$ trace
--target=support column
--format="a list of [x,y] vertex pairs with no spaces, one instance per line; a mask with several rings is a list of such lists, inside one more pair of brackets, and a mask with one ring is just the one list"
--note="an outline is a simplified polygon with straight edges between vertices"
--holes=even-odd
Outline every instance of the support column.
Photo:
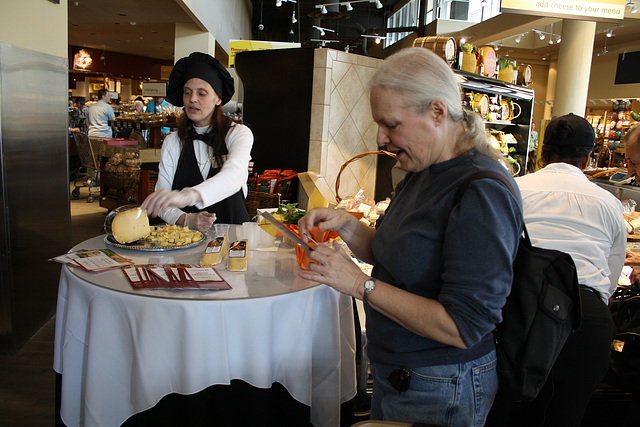
[[570,113],[582,116],[585,112],[590,74],[595,33],[597,23],[563,19],[562,38],[559,50],[557,80],[554,102],[553,116],[558,117]]
[[554,101],[554,97],[556,96],[557,72],[558,62],[551,62],[549,66],[547,82],[547,88],[545,96],[545,101],[543,119],[547,120],[551,120],[553,111]]
[[197,25],[184,23],[175,23],[174,63],[180,59],[187,56],[193,52],[200,52],[209,54],[215,58],[215,39],[212,34],[206,31],[202,31]]

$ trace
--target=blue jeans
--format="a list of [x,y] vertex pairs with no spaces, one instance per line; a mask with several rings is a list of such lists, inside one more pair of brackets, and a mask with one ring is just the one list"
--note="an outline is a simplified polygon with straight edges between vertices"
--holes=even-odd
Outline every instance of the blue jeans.
[[483,426],[497,391],[498,383],[496,368],[496,355],[494,351],[468,363],[433,366],[411,369],[411,377],[409,389],[403,392],[396,391],[387,380],[390,374],[399,367],[370,363],[373,379],[373,394],[371,412],[371,420],[380,420],[413,423],[420,423],[450,426]]

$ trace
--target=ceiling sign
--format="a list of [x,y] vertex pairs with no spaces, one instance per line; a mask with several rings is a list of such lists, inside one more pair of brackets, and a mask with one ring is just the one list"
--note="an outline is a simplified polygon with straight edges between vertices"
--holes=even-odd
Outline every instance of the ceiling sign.
[[595,1],[583,0],[502,0],[501,5],[501,11],[507,12],[563,18],[570,18],[583,20],[600,21],[615,21],[624,19],[625,9],[625,0],[599,0]]
[[230,40],[229,48],[229,67],[233,67],[235,62],[235,55],[240,52],[244,51],[265,50],[291,48],[298,48],[302,45],[299,43],[267,41],[250,40]]
[[166,83],[158,82],[142,82],[142,96],[151,96],[156,97],[160,96],[164,97],[166,94]]

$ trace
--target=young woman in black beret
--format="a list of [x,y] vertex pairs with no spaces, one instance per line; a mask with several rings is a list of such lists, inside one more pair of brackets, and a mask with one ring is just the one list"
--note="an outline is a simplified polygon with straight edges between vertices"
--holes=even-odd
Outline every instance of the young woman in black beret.
[[244,202],[247,192],[248,165],[253,142],[253,135],[249,128],[223,115],[222,108],[231,98],[234,92],[233,79],[225,68],[213,57],[203,53],[195,52],[176,63],[169,79],[167,99],[175,106],[184,106],[184,112],[177,131],[166,137],[163,143],[156,191],[148,196],[141,205],[151,217],[158,216],[168,223],[187,226],[204,232],[208,230],[214,222],[230,224],[239,224],[249,220]]

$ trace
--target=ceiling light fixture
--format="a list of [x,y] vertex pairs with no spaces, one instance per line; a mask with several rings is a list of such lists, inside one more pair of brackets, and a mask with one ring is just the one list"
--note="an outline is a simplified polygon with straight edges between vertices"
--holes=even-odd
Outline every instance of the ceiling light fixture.
[[540,32],[539,33],[539,38],[540,40],[544,40],[546,37],[544,33]]
[[[347,11],[352,11],[353,9],[352,3],[363,3],[361,2],[375,3],[376,9],[380,9],[384,7],[380,0],[351,0],[349,1],[326,3],[314,5],[316,9],[320,9],[321,13],[325,14],[327,13],[326,6],[332,6],[336,5],[341,6],[345,6]],[[294,1],[292,0],[283,0],[286,1]]]
[[293,12],[291,21],[295,24],[297,21],[295,14],[295,9]]
[[606,37],[611,38],[615,37],[615,35],[614,35],[612,30],[608,30],[606,34]]
[[281,7],[282,5],[282,1],[280,0],[276,0],[276,7]]
[[520,35],[519,35],[515,38],[515,42],[518,43],[520,43],[522,38],[522,34]]
[[324,32],[335,32],[335,30],[328,28],[327,28],[314,25],[312,27],[317,29],[320,33],[320,36],[324,36],[326,33]]

